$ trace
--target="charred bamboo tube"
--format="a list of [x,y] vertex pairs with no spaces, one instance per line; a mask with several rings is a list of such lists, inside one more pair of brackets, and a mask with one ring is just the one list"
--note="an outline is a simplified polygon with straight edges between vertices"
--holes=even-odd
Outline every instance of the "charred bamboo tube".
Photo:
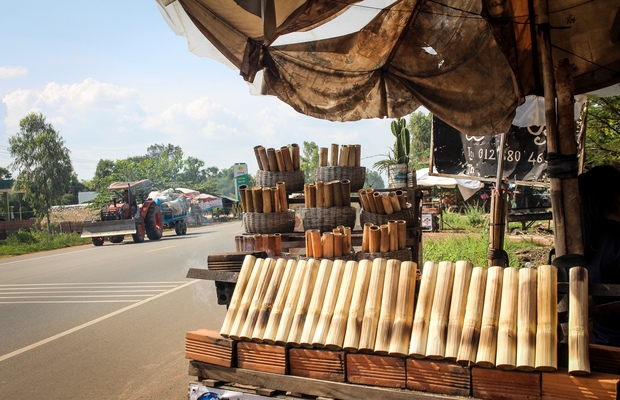
[[278,171],[277,161],[274,148],[267,148],[267,154],[269,167],[269,171],[276,172]]
[[532,371],[535,369],[536,347],[536,323],[537,301],[537,270],[533,268],[521,268],[519,271],[519,292],[518,296],[519,300],[517,322],[517,369],[523,371]]
[[342,179],[344,180],[340,180],[340,184],[342,201],[342,205],[347,207],[351,206],[351,185],[350,180],[346,179]]
[[262,193],[263,213],[268,213],[273,212],[272,203],[272,193],[271,188],[265,187],[262,188]]
[[321,239],[321,243],[323,251],[323,257],[328,258],[333,258],[334,254],[334,236],[332,232],[324,232],[322,235]]
[[497,340],[496,367],[503,370],[511,370],[516,368],[517,360],[517,327],[518,305],[519,275],[518,269],[514,268],[504,268],[503,280]]
[[375,258],[373,262],[371,275],[366,303],[364,309],[364,314],[360,336],[359,347],[359,352],[369,352],[373,351],[376,338],[380,309],[387,264],[387,260],[382,258]]
[[588,322],[588,272],[586,268],[582,267],[572,267],[569,273],[569,320],[568,349],[569,353],[568,366],[569,373],[577,375],[590,374],[589,347]]
[[[358,270],[358,263],[355,261],[348,261],[345,265],[341,280],[336,285],[337,299],[330,319],[330,310],[324,309],[312,343],[319,347],[326,347],[331,350],[341,350],[343,345],[349,312],[351,306],[354,288]],[[326,320],[325,324],[328,328],[327,335],[323,339],[323,329],[319,329],[322,320]],[[344,261],[336,260],[332,274],[336,273],[337,269]],[[328,287],[328,296],[330,292],[330,287]],[[325,304],[328,304],[327,297]]]
[[339,166],[343,167],[348,165],[349,153],[349,146],[347,145],[341,145],[339,162]]
[[347,324],[342,349],[349,352],[358,352],[360,338],[363,321],[365,305],[368,293],[371,273],[372,269],[372,261],[365,259],[359,262],[356,275],[354,287],[347,320]]
[[312,244],[313,257],[315,258],[319,258],[323,257],[323,250],[321,240],[321,234],[320,230],[316,229],[315,229],[310,232]]
[[276,183],[276,187],[278,190],[278,196],[280,200],[280,212],[284,212],[288,211],[288,198],[286,190],[286,186],[285,182],[278,182]]
[[394,321],[392,333],[390,340],[389,353],[390,355],[402,357],[407,356],[408,352],[413,321],[414,309],[417,263],[410,261],[401,262],[398,283],[397,297],[394,315]]
[[379,251],[383,253],[388,252],[390,249],[390,241],[388,229],[388,225],[387,224],[383,224],[379,226],[380,234],[380,247]]
[[557,311],[557,268],[549,265],[538,266],[537,307],[537,324],[536,347],[536,361],[535,366],[536,370],[546,372],[556,371],[557,367],[557,326],[558,322]]
[[369,229],[369,252],[379,252],[380,248],[381,240],[381,234],[380,229],[378,226],[372,225]]
[[396,190],[395,193],[399,202],[401,209],[401,210],[407,208],[407,204],[406,197],[404,191],[400,190]]
[[343,200],[341,187],[341,183],[339,180],[335,180],[331,182],[332,191],[333,205],[336,206],[343,206]]
[[304,184],[304,207],[306,208],[310,208],[310,184]]
[[262,268],[265,260],[258,258],[255,263],[250,277],[244,291],[243,296],[238,305],[238,309],[235,315],[235,319],[232,325],[229,333],[229,337],[234,340],[239,340],[241,332],[243,328],[254,293],[262,272]]
[[263,262],[263,266],[253,295],[251,301],[240,335],[239,335],[241,339],[249,340],[251,339],[258,320],[258,318],[264,298],[269,288],[269,285],[276,263],[275,259],[268,258]]
[[387,261],[384,283],[384,286],[381,300],[379,317],[378,321],[376,337],[374,345],[374,352],[378,354],[388,354],[390,349],[390,344],[392,337],[392,333],[394,322],[396,306],[397,303],[401,260],[391,259]]
[[383,215],[386,214],[381,198],[381,194],[378,192],[373,192],[373,198],[376,210],[376,213]]
[[[335,306],[338,298],[338,293],[340,289],[341,282],[346,263],[344,260],[336,260],[333,264],[331,270],[321,309],[319,311],[318,321],[315,328],[311,339],[309,342],[309,347],[324,347],[327,338],[328,332],[333,315]],[[304,346],[304,336],[302,333],[302,346]],[[304,334],[306,328],[304,325]]]
[[282,146],[280,149],[284,162],[285,167],[285,171],[293,171],[293,164],[290,150],[288,146]]
[[294,143],[290,145],[291,151],[293,166],[293,170],[297,172],[300,168],[300,149],[298,145],[299,144]]
[[257,151],[258,151],[260,162],[259,167],[264,171],[269,171],[269,162],[266,148],[262,147],[264,146],[259,146]]
[[334,206],[333,195],[332,182],[325,182],[323,183],[324,199],[324,207],[329,208],[333,206]]
[[339,145],[337,144],[331,144],[330,149],[331,149],[330,158],[330,166],[338,166],[339,164],[338,160],[339,152]]
[[389,251],[395,251],[399,250],[399,236],[397,222],[396,220],[389,220],[387,226],[388,230],[389,244]]
[[324,182],[320,181],[316,181],[315,184],[316,189],[315,194],[315,207],[324,207],[324,200],[325,192],[323,186],[324,186]]
[[333,232],[333,256],[336,257],[341,257],[343,254],[343,234],[340,232]]
[[321,262],[316,259],[310,259],[307,264],[306,269],[294,315],[292,322],[290,331],[287,339],[286,344],[292,346],[299,346],[301,335],[303,331],[304,322],[307,316],[308,310],[317,279],[319,268]]
[[437,277],[431,310],[428,332],[428,337],[426,349],[426,357],[432,359],[443,359],[445,356],[445,351],[447,340],[447,333],[454,280],[455,266],[454,262],[445,261],[441,261],[438,266]]
[[[277,293],[271,309],[265,330],[262,337],[262,341],[269,344],[274,344],[276,339],[276,335],[287,299],[293,278],[296,276],[296,272],[299,271],[301,276],[302,269],[297,267],[297,260],[287,260],[285,268],[279,285],[277,288]],[[284,260],[285,259],[280,259],[277,261]],[[259,314],[259,321],[261,316]]]
[[[254,151],[254,152],[258,167],[259,170],[264,170],[264,166],[263,168],[261,157],[259,152],[259,148],[263,147],[259,145],[253,147]],[[264,150],[264,147],[263,148]]]
[[399,202],[395,192],[389,192],[388,195],[388,197],[390,201],[392,206],[393,212],[399,212],[402,210]]
[[251,255],[246,255],[242,264],[235,288],[232,295],[229,305],[220,333],[223,337],[228,337],[236,316],[239,305],[251,276],[257,258]]
[[373,213],[378,213],[374,197],[374,189],[370,188],[366,188],[366,197],[368,201],[369,211]]
[[375,225],[371,224],[373,223],[368,222],[363,225],[361,251],[364,252],[369,252],[370,250],[370,228]]
[[256,186],[252,188],[252,199],[254,207],[254,212],[261,213],[263,212],[263,197],[262,188],[257,186]]
[[280,149],[275,149],[275,153],[278,171],[282,172],[285,171],[285,166],[283,157]]
[[393,208],[392,203],[387,193],[384,193],[380,196],[385,214],[389,215],[394,213],[394,209]]
[[303,347],[312,348],[313,338],[321,313],[334,262],[330,260],[324,259],[320,261],[316,280],[313,291],[311,293],[311,298],[305,318],[301,322],[301,334],[299,344]]
[[306,257],[310,258],[314,258],[314,254],[312,244],[312,239],[311,230],[306,230],[305,233],[306,256]]
[[318,151],[319,161],[319,166],[322,167],[326,167],[328,164],[328,148],[324,147],[319,147],[319,153]]
[[279,323],[273,327],[276,333],[272,340],[263,340],[267,343],[274,344],[286,344],[296,309],[304,278],[308,265],[307,260],[299,260],[295,268],[295,272],[286,297],[280,318]]
[[481,367],[492,368],[495,364],[497,348],[497,338],[499,315],[501,301],[503,274],[503,267],[494,266],[488,268],[487,282],[486,286],[480,333],[480,338],[476,360],[476,365]]
[[308,187],[309,195],[309,208],[317,207],[316,202],[316,188],[315,184],[309,184],[309,189]]
[[398,246],[400,250],[406,249],[407,245],[406,240],[407,242],[407,230],[406,221],[404,220],[397,220],[398,234]]
[[467,302],[463,325],[463,329],[457,359],[458,363],[466,366],[475,362],[479,341],[484,303],[484,294],[486,289],[487,275],[487,268],[479,267],[474,267],[472,271],[472,275],[468,291]]
[[423,267],[418,300],[414,316],[411,336],[409,348],[409,355],[418,358],[423,358],[426,353],[429,323],[438,271],[438,267],[437,263],[428,260]]
[[454,279],[450,307],[447,330],[447,334],[445,354],[445,358],[451,360],[456,360],[460,343],[467,301],[468,292],[473,266],[471,262],[465,261],[457,261],[455,265]]

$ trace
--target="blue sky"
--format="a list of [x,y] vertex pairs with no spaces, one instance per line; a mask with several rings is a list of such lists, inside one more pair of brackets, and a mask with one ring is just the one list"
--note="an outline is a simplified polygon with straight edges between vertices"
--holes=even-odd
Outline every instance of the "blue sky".
[[175,35],[160,13],[155,0],[104,1],[65,0],[61,1],[35,0],[22,1],[0,0],[0,166],[6,167],[12,162],[8,149],[8,138],[19,132],[19,120],[32,111],[41,112],[60,134],[71,153],[72,164],[80,180],[91,180],[99,159],[115,160],[145,154],[148,146],[157,143],[181,146],[185,155],[200,158],[209,167],[227,168],[238,162],[246,162],[250,173],[255,173],[257,168],[253,150],[254,145],[278,148],[286,144],[313,141],[323,148],[332,144],[362,144],[362,164],[370,168],[393,143],[388,119],[340,123],[320,120],[301,115],[287,105],[272,97],[250,95],[248,86],[237,72],[213,60],[199,57],[189,52],[185,38]]

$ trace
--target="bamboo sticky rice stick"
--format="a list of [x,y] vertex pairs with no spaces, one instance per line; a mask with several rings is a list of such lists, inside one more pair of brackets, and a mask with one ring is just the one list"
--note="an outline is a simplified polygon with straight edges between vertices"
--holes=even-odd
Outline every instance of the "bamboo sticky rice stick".
[[438,267],[437,263],[428,260],[423,267],[417,305],[414,316],[410,341],[409,351],[409,355],[418,358],[422,358],[426,355],[426,350],[428,334],[428,325],[430,318],[436,282],[437,280]]
[[[341,350],[343,345],[349,312],[351,305],[356,278],[358,270],[358,263],[355,261],[347,261],[345,265],[341,280],[336,284],[337,298],[333,312],[330,319],[330,311],[324,308],[313,340],[313,344],[320,347],[324,346],[331,350]],[[339,266],[345,261],[337,259],[331,274],[336,274]],[[327,335],[323,338],[323,329],[320,322],[325,321],[326,328],[328,328]],[[329,295],[331,286],[328,286],[328,297]],[[324,305],[328,304],[327,298]]]
[[333,256],[336,257],[341,257],[343,254],[343,234],[340,232],[333,232]]
[[568,327],[569,331],[568,336],[568,367],[569,373],[576,375],[590,374],[589,347],[588,322],[588,272],[586,268],[582,267],[572,267],[569,273],[569,316]]
[[376,213],[384,215],[385,214],[386,214],[381,198],[381,194],[378,192],[373,192],[372,199],[373,197],[375,207],[376,209]]
[[543,265],[538,267],[537,306],[537,324],[536,347],[536,361],[535,366],[536,370],[546,372],[556,371],[557,367],[557,326],[558,322],[557,309],[557,268],[550,265]]
[[333,205],[336,206],[343,206],[343,200],[341,188],[341,183],[339,180],[335,180],[331,182],[332,191]]
[[268,159],[269,171],[276,172],[278,171],[277,161],[274,148],[267,148],[267,155]]
[[389,251],[395,251],[399,250],[399,239],[398,228],[396,220],[389,220],[387,225],[388,229],[389,245]]
[[387,264],[387,260],[382,258],[375,258],[373,262],[371,275],[366,302],[364,309],[364,314],[360,336],[359,347],[359,352],[371,352],[374,348],[376,336],[383,290]]
[[291,328],[286,343],[288,345],[295,346],[299,346],[301,335],[303,330],[304,322],[307,316],[309,306],[315,286],[316,280],[321,262],[316,259],[310,259],[307,264],[305,274],[302,283],[299,298],[295,310],[294,316],[291,324]]
[[343,204],[342,205],[347,207],[351,206],[351,185],[350,180],[346,179],[345,179],[340,180],[341,195]]
[[505,268],[504,270],[499,320],[498,324],[497,347],[496,360],[495,364],[498,369],[511,370],[516,368],[517,360],[517,327],[518,305],[519,275],[519,270],[516,268]]
[[410,261],[405,261],[401,263],[398,284],[397,296],[392,333],[390,340],[389,353],[390,355],[402,357],[408,354],[414,312],[415,290],[416,283],[417,263]]
[[269,285],[276,262],[273,258],[268,258],[263,262],[263,266],[253,295],[250,304],[245,321],[239,335],[240,338],[247,340],[251,339],[254,331],[265,295],[269,289]]
[[238,309],[235,315],[235,319],[230,329],[229,337],[234,340],[239,340],[242,329],[257,285],[262,272],[262,268],[265,260],[258,258],[255,263],[250,277],[246,286],[241,300],[238,305]]
[[519,271],[519,284],[517,326],[517,369],[523,371],[532,371],[535,369],[536,347],[536,323],[537,301],[537,270],[533,268],[521,268]]
[[337,144],[331,144],[330,149],[331,149],[330,158],[330,166],[338,166],[339,164],[338,160],[339,152],[339,145]]
[[487,275],[487,268],[479,267],[473,267],[472,274],[468,292],[466,309],[463,324],[463,329],[457,359],[458,363],[466,366],[475,362],[479,341],[484,303],[484,294],[486,289]]
[[332,182],[324,182],[323,184],[323,188],[324,196],[323,194],[324,207],[329,208],[333,206],[334,206],[333,195]]
[[363,321],[365,304],[368,292],[373,261],[365,259],[359,262],[355,279],[355,283],[349,310],[343,345],[343,350],[350,352],[355,352],[358,350],[361,331]]
[[443,359],[445,355],[445,349],[447,341],[447,332],[450,312],[450,308],[454,279],[455,263],[447,261],[441,261],[438,266],[437,278],[435,288],[428,329],[428,338],[426,348],[426,357],[432,359]]
[[383,253],[388,252],[390,249],[390,242],[388,229],[388,225],[387,224],[383,224],[379,226],[380,234],[380,246],[379,251]]
[[278,182],[276,183],[276,187],[278,190],[278,196],[280,200],[280,212],[286,212],[288,209],[288,198],[286,190],[286,186],[285,182]]
[[[307,260],[299,260],[295,268],[295,272],[293,278],[290,282],[290,286],[284,304],[280,318],[279,323],[273,327],[276,333],[272,340],[263,339],[267,343],[274,344],[285,344],[288,338],[300,293],[301,292],[302,282],[304,278],[308,264]],[[271,326],[268,322],[268,328]]]
[[315,258],[319,258],[323,257],[323,250],[321,240],[321,234],[320,230],[316,229],[310,231],[312,245],[313,257]]
[[254,207],[254,212],[261,213],[263,212],[263,194],[262,187],[256,186],[252,188],[252,199]]
[[285,167],[285,171],[293,171],[293,164],[290,149],[286,146],[282,146],[280,149],[284,162]]
[[264,213],[269,213],[273,211],[272,207],[271,188],[265,187],[261,189],[263,190],[262,191],[263,212]]
[[242,264],[235,288],[231,297],[229,305],[220,333],[223,337],[228,337],[236,316],[239,304],[242,298],[254,267],[257,258],[251,255],[246,255]]
[[315,192],[315,207],[324,207],[324,200],[325,192],[323,188],[324,184],[324,182],[320,181],[316,181],[315,184],[316,191]]
[[[269,318],[264,332],[262,337],[262,341],[269,344],[274,344],[275,342],[277,332],[285,305],[293,279],[297,271],[300,271],[300,276],[302,269],[297,267],[297,260],[288,260],[278,287],[276,296],[269,314]],[[285,259],[280,259],[277,261],[284,260]]]
[[448,323],[445,354],[445,358],[451,360],[456,360],[458,353],[461,337],[467,301],[468,291],[470,283],[473,266],[471,262],[465,261],[456,261],[455,268],[454,278]]
[[264,146],[259,146],[257,151],[258,151],[260,162],[259,167],[264,171],[269,171],[269,162],[266,148],[262,147]]
[[484,304],[481,322],[480,337],[476,359],[476,365],[482,367],[491,368],[495,365],[497,346],[497,338],[499,315],[501,300],[503,276],[503,268],[498,266],[488,268],[487,282],[486,287]]
[[390,201],[392,206],[393,212],[399,212],[402,210],[399,202],[395,192],[389,192],[388,195],[388,197]]
[[[261,157],[259,152],[259,148],[263,147],[259,145],[258,145],[253,147],[259,171],[260,170],[264,170],[264,166],[263,168]],[[264,147],[263,148],[264,150]]]
[[283,157],[280,149],[275,149],[275,153],[278,171],[282,171],[281,172],[285,171],[285,166]]
[[394,213],[394,209],[393,208],[392,203],[387,193],[384,193],[380,196],[385,214],[389,215]]
[[316,279],[313,291],[311,293],[311,298],[305,318],[301,322],[301,334],[299,344],[304,347],[312,348],[312,343],[317,324],[322,310],[326,292],[329,282],[334,263],[330,260],[324,259],[320,261]]
[[333,258],[334,254],[334,236],[332,232],[324,232],[322,235],[321,239],[321,243],[323,251],[323,257],[328,258]]
[[398,294],[399,281],[401,261],[396,259],[387,260],[384,285],[380,306],[380,312],[378,321],[376,337],[374,345],[374,352],[378,354],[388,354],[391,340]]
[[349,153],[349,146],[347,145],[341,145],[340,155],[339,162],[339,166],[343,167],[348,165]]
[[294,143],[290,145],[292,155],[293,169],[294,171],[298,171],[300,168],[300,149],[298,145],[299,144]]
[[[328,279],[327,287],[324,293],[322,306],[319,312],[318,318],[315,329],[313,329],[313,334],[311,338],[307,343],[308,347],[323,347],[325,343],[339,292],[342,278],[346,263],[344,260],[336,260],[332,266],[330,275]],[[302,346],[306,344],[305,340],[306,326],[304,326],[304,332],[302,335]],[[308,319],[305,324],[308,325]],[[312,310],[312,302],[310,308]],[[309,315],[310,318],[310,310]]]
[[380,229],[378,226],[372,225],[369,229],[369,252],[379,252],[381,241],[381,234]]
[[318,151],[319,161],[319,166],[322,167],[326,167],[328,164],[328,149],[325,147],[319,147],[319,153]]
[[398,234],[398,248],[401,250],[406,249],[407,232],[406,221],[404,220],[397,220]]

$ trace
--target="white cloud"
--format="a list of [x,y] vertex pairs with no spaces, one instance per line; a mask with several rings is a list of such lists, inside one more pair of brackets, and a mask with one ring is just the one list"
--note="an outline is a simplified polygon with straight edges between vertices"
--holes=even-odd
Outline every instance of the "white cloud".
[[15,66],[0,66],[0,79],[11,79],[23,77],[28,75],[28,71],[25,67]]

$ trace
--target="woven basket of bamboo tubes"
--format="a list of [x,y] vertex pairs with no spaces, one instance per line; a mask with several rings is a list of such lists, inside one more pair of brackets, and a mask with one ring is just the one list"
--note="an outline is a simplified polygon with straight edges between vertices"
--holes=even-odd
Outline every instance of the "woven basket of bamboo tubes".
[[294,231],[295,223],[295,213],[292,209],[285,212],[259,213],[243,213],[243,224],[246,233],[259,233],[263,234],[278,233],[290,233]]
[[353,166],[326,166],[322,167],[315,167],[314,174],[315,181],[319,181],[328,182],[336,180],[349,180],[351,183],[351,191],[356,192],[363,187],[365,180],[365,167]]
[[394,259],[404,261],[413,261],[411,248],[406,248],[406,249],[384,252],[357,252],[355,255],[355,260],[360,261],[365,259],[369,260],[373,260],[377,258]]
[[304,187],[304,179],[305,181],[304,171],[285,171],[279,172],[258,170],[256,176],[256,186],[265,187],[275,187],[277,182],[284,182],[286,186],[286,192],[290,194],[293,192],[302,191]]
[[313,229],[317,229],[323,232],[332,230],[338,226],[342,226],[354,228],[356,220],[356,211],[354,207],[340,206],[325,208],[321,207],[311,208],[306,208],[302,209],[302,215],[303,225],[305,230]]
[[414,215],[413,208],[410,203],[407,203],[407,208],[398,212],[395,212],[391,214],[380,214],[369,212],[370,211],[361,210],[360,217],[360,225],[364,226],[365,223],[370,222],[378,226],[385,224],[387,224],[389,220],[405,220],[408,226],[414,226]]
[[[320,257],[320,259],[326,259],[334,261],[339,260],[350,261],[354,261],[355,259],[355,252],[351,252],[350,254],[342,255],[343,256],[327,257]],[[312,257],[308,257],[304,254],[302,255],[298,255],[296,259],[301,260],[307,260],[311,258]]]

